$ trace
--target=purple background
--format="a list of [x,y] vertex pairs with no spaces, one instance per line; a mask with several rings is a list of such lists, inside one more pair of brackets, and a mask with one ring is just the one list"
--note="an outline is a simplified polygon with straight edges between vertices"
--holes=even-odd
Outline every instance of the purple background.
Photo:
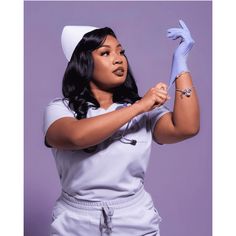
[[[140,96],[144,94],[150,87],[161,81],[167,83],[169,78],[172,54],[179,42],[166,39],[166,29],[178,26],[178,20],[183,19],[191,30],[192,35],[196,42],[190,54],[188,62],[199,97],[201,109],[201,131],[197,136],[181,143],[161,146],[153,144],[152,154],[145,180],[146,190],[150,192],[163,220],[161,224],[161,236],[210,236],[212,232],[211,228],[212,218],[212,165],[212,107],[212,80],[212,23],[211,2],[25,2],[24,54],[25,76],[24,84],[25,104],[24,134],[25,166],[25,196],[25,236],[48,236],[52,207],[60,192],[59,179],[52,154],[43,144],[42,122],[44,108],[53,97],[61,96],[61,81],[66,65],[66,61],[61,48],[60,37],[63,26],[68,24],[81,25],[93,25],[99,27],[108,26],[114,29],[120,41],[125,49],[139,88]],[[172,100],[167,105],[173,109],[174,87],[171,91]]]

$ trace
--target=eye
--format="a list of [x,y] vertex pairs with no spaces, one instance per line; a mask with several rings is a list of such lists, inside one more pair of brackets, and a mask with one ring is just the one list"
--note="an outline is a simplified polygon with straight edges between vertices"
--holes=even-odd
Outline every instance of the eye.
[[126,54],[125,53],[125,50],[121,50],[120,53],[122,55]]
[[103,51],[105,52],[101,52],[101,56],[108,56],[110,52],[108,51]]
[[125,55],[125,50],[121,50],[120,53],[120,55]]

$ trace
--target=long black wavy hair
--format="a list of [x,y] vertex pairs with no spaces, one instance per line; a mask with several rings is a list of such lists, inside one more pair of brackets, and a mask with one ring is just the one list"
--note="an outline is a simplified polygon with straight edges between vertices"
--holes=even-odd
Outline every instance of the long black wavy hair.
[[[94,67],[94,63],[92,55],[92,51],[100,47],[106,39],[107,36],[110,35],[117,38],[115,34],[111,28],[105,27],[104,28],[96,29],[85,34],[76,47],[73,53],[65,71],[62,83],[62,92],[65,99],[69,101],[69,106],[76,114],[76,118],[79,119],[86,118],[87,112],[89,107],[99,108],[100,105],[92,93],[90,87],[89,82],[92,78]],[[130,103],[132,104],[141,98],[138,93],[138,89],[134,78],[131,71],[129,64],[127,59],[128,66],[127,77],[123,84],[113,89],[113,102],[120,103]]]

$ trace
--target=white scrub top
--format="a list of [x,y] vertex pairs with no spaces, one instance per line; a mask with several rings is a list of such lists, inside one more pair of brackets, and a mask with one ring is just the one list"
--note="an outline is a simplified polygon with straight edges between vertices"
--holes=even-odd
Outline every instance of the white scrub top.
[[[97,201],[112,200],[116,198],[123,198],[134,194],[142,187],[150,156],[152,139],[152,131],[158,119],[169,111],[168,107],[162,106],[149,112],[143,113],[135,117],[116,132],[108,139],[98,145],[96,150],[90,153],[80,150],[65,150],[52,148],[53,157],[54,156],[62,187],[62,191],[81,200]],[[44,114],[44,119],[43,130],[45,135],[50,125],[55,121],[63,117],[74,117],[75,113],[68,106],[68,101],[59,98],[51,101],[46,108]],[[93,117],[119,109],[130,104],[123,104],[113,103],[108,109],[98,108],[98,109],[89,107],[86,118]],[[126,144],[122,143],[121,140],[127,142],[127,139],[137,141],[136,145]]]

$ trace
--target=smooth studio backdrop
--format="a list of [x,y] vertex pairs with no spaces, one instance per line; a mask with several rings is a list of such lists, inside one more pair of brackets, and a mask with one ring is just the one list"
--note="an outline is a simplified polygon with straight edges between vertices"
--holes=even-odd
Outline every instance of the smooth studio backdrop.
[[[125,49],[139,88],[140,96],[144,94],[150,87],[161,81],[168,83],[170,74],[172,55],[179,42],[166,39],[166,29],[178,26],[178,20],[183,19],[189,28],[196,42],[188,58],[188,63],[199,98],[201,109],[201,129],[198,135],[186,141],[170,145],[158,145],[153,143],[152,154],[145,180],[146,190],[150,192],[162,218],[161,231],[161,236],[211,236],[212,207],[212,187],[211,182],[212,170],[211,166],[212,162],[212,103],[212,33],[212,6],[211,2],[99,2],[63,2],[25,2],[24,17],[24,100],[25,104],[24,135],[25,161],[24,165],[25,181],[24,187],[25,227],[25,236],[45,236],[49,235],[52,208],[60,193],[60,184],[53,157],[50,150],[44,146],[42,127],[44,107],[54,98],[61,96],[61,82],[67,62],[61,48],[60,37],[64,25],[91,25],[99,27],[109,26],[114,30],[118,38]],[[171,93],[172,100],[167,103],[168,108],[173,108],[174,88],[172,86]]]

